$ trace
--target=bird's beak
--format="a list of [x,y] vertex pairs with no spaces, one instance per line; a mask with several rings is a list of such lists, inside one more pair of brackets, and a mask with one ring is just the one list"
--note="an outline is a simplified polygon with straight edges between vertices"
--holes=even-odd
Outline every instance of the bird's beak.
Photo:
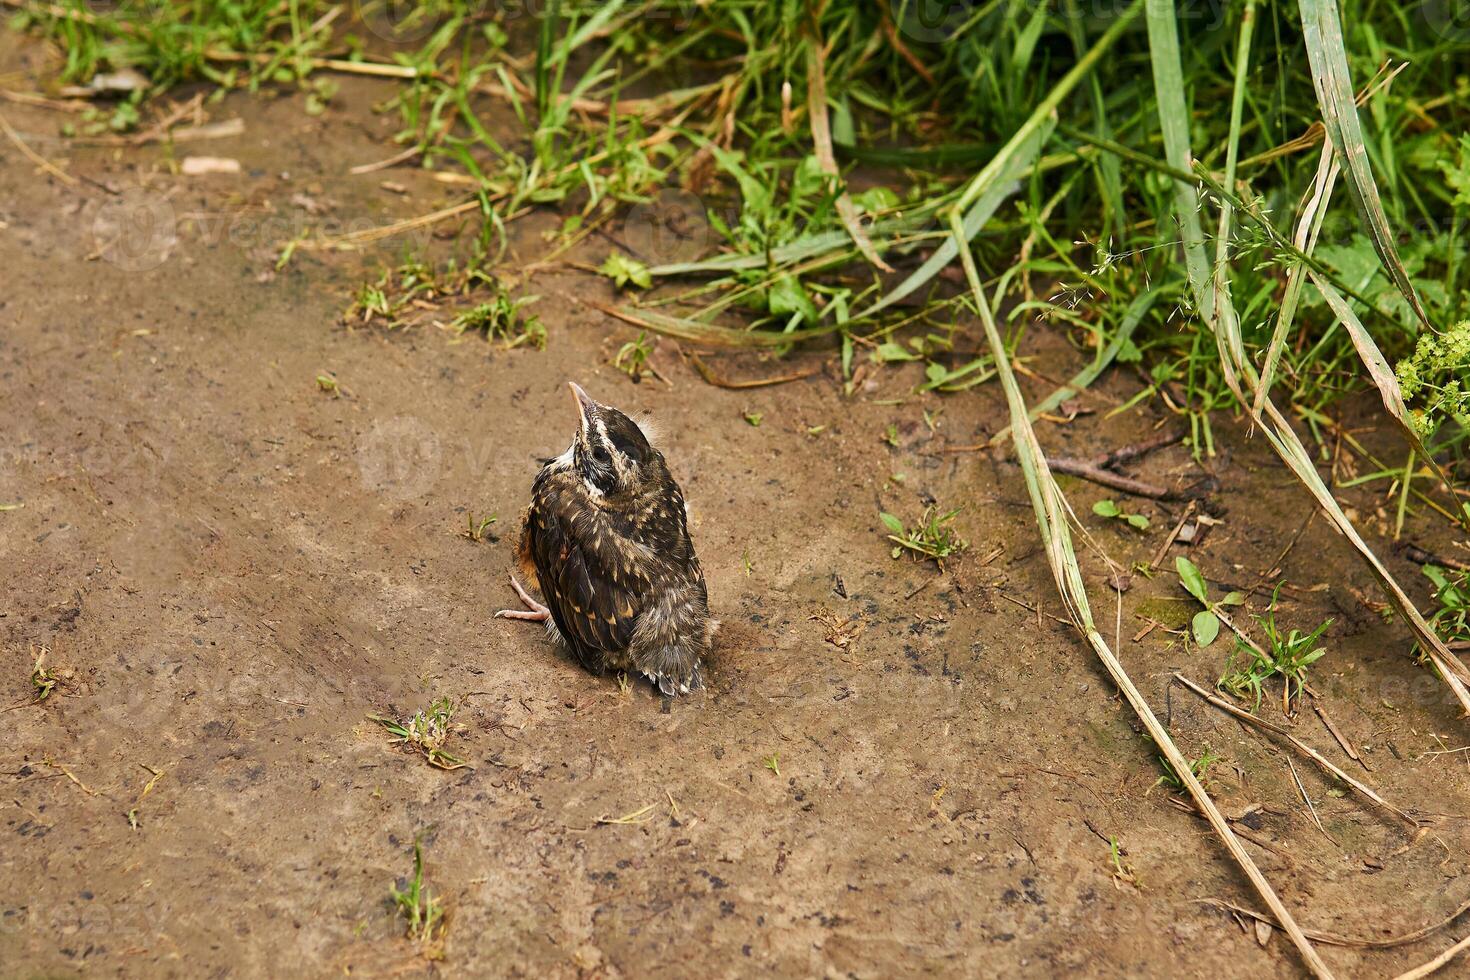
[[577,404],[581,426],[585,431],[588,427],[592,412],[598,405],[576,382],[568,382]]

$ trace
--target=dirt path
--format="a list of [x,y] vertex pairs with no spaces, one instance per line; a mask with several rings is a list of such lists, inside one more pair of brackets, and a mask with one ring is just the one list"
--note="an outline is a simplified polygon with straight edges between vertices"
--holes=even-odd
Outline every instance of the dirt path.
[[[633,385],[605,363],[628,333],[571,299],[611,297],[605,281],[570,271],[537,277],[549,348],[508,352],[428,327],[392,334],[341,329],[337,318],[364,270],[393,249],[354,258],[303,255],[276,276],[270,246],[307,222],[374,222],[420,213],[449,198],[426,174],[395,170],[406,197],[343,171],[385,155],[387,126],[368,111],[385,89],[350,82],[326,117],[306,117],[297,98],[226,100],[216,117],[243,117],[245,134],[197,150],[242,161],[240,176],[170,177],[164,149],[41,151],[123,194],[63,185],[0,147],[0,502],[25,506],[0,513],[0,691],[7,706],[28,699],[32,644],[73,675],[45,705],[11,710],[0,760],[0,976],[394,975],[672,976],[952,974],[1134,976],[1297,975],[1299,963],[1281,936],[1261,938],[1201,899],[1258,905],[1200,822],[1168,801],[1147,743],[1059,612],[1015,466],[988,456],[939,451],[993,433],[1004,413],[993,390],[896,404],[914,379],[894,372],[850,401],[826,378],[743,394],[707,387],[664,344],[657,358],[675,386]],[[567,378],[615,405],[654,412],[689,500],[714,606],[726,625],[706,694],[673,703],[581,672],[531,628],[489,618],[513,598],[505,581],[514,526],[538,459],[562,450],[572,429]],[[1443,916],[1465,899],[1465,822],[1445,819],[1418,843],[1296,763],[1326,833],[1315,829],[1280,750],[1166,686],[1173,669],[1213,683],[1226,651],[1185,649],[1161,629],[1134,643],[1140,608],[1167,619],[1178,586],[1165,574],[1127,594],[1120,647],[1134,678],[1194,755],[1208,745],[1227,759],[1211,772],[1223,804],[1261,843],[1252,850],[1306,925],[1367,936],[1403,932]],[[1463,812],[1469,784],[1464,755],[1420,756],[1464,744],[1465,729],[1429,674],[1408,664],[1403,633],[1378,621],[1350,593],[1372,588],[1338,541],[1315,522],[1286,559],[1285,576],[1305,589],[1282,610],[1293,626],[1338,617],[1314,681],[1385,795],[1432,812]],[[1211,578],[1249,587],[1303,522],[1309,506],[1255,446],[1224,436],[1220,525],[1192,555]],[[974,548],[948,575],[888,557],[878,510],[917,516],[924,495],[967,507],[960,524]],[[442,694],[465,700],[456,748],[474,767],[445,773],[391,747],[368,714],[406,715]],[[413,838],[422,835],[429,882],[451,911],[443,964],[425,963],[386,906],[389,885],[409,872]],[[178,240],[92,259],[122,200],[156,208]],[[1087,456],[1146,432],[1152,418],[1111,427],[1090,418],[1043,434],[1058,451]],[[1403,952],[1326,952],[1345,975],[1387,975],[1448,946],[1449,933]],[[1147,557],[1173,521],[1153,504],[1148,536],[1105,526],[1098,540],[1124,563]],[[1178,446],[1139,467],[1156,482],[1199,478]],[[54,134],[55,116],[6,106],[4,115],[23,133]],[[814,617],[860,618],[862,633],[844,650]],[[1107,838],[1118,837],[1141,888],[1115,879]],[[1301,736],[1346,763],[1315,717],[1301,713]],[[469,513],[499,515],[485,542],[461,536]],[[546,220],[517,229],[520,260],[535,255]],[[36,53],[6,37],[4,67],[18,70]],[[340,378],[345,398],[318,389],[322,371]],[[770,368],[738,358],[721,367],[754,375]],[[1103,494],[1077,484],[1079,511]],[[1071,369],[1058,349],[1046,373]]]

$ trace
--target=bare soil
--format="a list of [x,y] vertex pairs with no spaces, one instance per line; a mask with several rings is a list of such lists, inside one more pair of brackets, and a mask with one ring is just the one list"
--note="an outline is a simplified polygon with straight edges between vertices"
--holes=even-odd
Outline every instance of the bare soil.
[[[1191,977],[1300,975],[1291,945],[1210,903],[1261,906],[1205,825],[1159,785],[1156,754],[1059,608],[1017,467],[1003,454],[960,452],[1005,424],[996,390],[914,398],[915,373],[889,370],[844,399],[826,350],[712,361],[738,378],[820,365],[813,379],[745,392],[707,386],[665,340],[653,359],[673,384],[632,383],[607,363],[633,332],[576,300],[614,300],[606,280],[564,265],[527,283],[550,334],[547,350],[511,350],[434,328],[346,330],[339,319],[352,291],[401,245],[355,255],[303,252],[276,274],[274,246],[305,226],[359,227],[434,210],[459,192],[412,168],[353,177],[347,168],[391,155],[392,122],[372,113],[388,87],[350,79],[324,117],[307,116],[300,95],[226,98],[213,118],[243,118],[244,135],[190,146],[77,147],[38,138],[32,148],[88,180],[69,187],[0,144],[0,505],[0,586],[0,701],[9,734],[0,752],[0,976],[722,976],[1049,975]],[[532,627],[490,618],[515,599],[507,583],[514,532],[538,459],[564,449],[573,425],[567,379],[628,410],[653,412],[686,495],[722,634],[706,692],[673,701],[581,671]],[[1441,920],[1468,898],[1465,820],[1441,815],[1418,840],[1294,759],[1321,830],[1297,789],[1286,752],[1168,683],[1175,669],[1212,686],[1227,656],[1224,639],[1202,652],[1162,627],[1135,641],[1150,616],[1176,628],[1191,612],[1171,572],[1097,595],[1130,673],[1190,754],[1220,753],[1210,783],[1282,896],[1309,928],[1379,939]],[[1311,672],[1320,703],[1366,764],[1351,763],[1311,709],[1297,713],[1295,731],[1395,801],[1426,814],[1463,814],[1470,776],[1464,746],[1467,730],[1435,678],[1412,662],[1405,630],[1384,622],[1356,596],[1377,598],[1369,575],[1319,519],[1264,446],[1222,418],[1209,507],[1221,522],[1186,553],[1221,587],[1251,589],[1259,613],[1280,560],[1284,624],[1308,629],[1330,615],[1329,653]],[[970,552],[943,568],[890,558],[878,511],[916,518],[927,498],[957,507]],[[393,745],[368,715],[406,717],[440,695],[461,701],[452,749],[471,765],[446,773]],[[388,889],[410,872],[415,837],[450,918],[438,962],[406,938]],[[1049,450],[1085,458],[1180,423],[1149,408],[1103,423],[1100,412],[1041,430]],[[1128,501],[1154,522],[1143,535],[1087,513],[1100,488],[1066,483],[1096,542],[1126,566],[1155,552],[1182,505]],[[1461,923],[1402,950],[1324,950],[1341,975],[1387,976],[1427,959],[1465,930]],[[1187,486],[1208,475],[1177,445],[1132,468],[1154,483]],[[1045,327],[1027,339],[1033,370],[1060,379],[1081,359]],[[5,35],[0,64],[11,87],[34,88],[41,49]],[[545,254],[550,212],[516,222],[513,268]],[[172,233],[120,251],[107,236],[142,207]],[[175,177],[168,163],[190,152],[239,159],[239,175]],[[44,704],[31,705],[32,649],[43,646],[63,682]],[[22,135],[55,136],[58,114],[7,103],[2,112]],[[1138,389],[1126,373],[1095,388],[1081,406],[1106,409]],[[1455,553],[1441,523],[1419,521],[1409,536],[1432,552]],[[1348,493],[1370,530],[1385,527],[1379,499]],[[482,542],[462,535],[469,514],[499,516]],[[598,263],[611,246],[596,237],[566,260]],[[1417,568],[1395,556],[1392,567],[1427,601]],[[317,386],[323,371],[340,379],[342,398]],[[828,642],[830,623],[846,623],[847,646]],[[1109,838],[1136,882],[1116,876]],[[1389,435],[1363,437],[1402,458]]]

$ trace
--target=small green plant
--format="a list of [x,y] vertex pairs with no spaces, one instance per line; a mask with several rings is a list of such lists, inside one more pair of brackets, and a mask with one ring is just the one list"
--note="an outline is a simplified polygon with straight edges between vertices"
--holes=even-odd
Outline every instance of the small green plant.
[[[1306,683],[1307,669],[1325,654],[1325,650],[1317,645],[1333,621],[1329,618],[1307,635],[1294,628],[1283,633],[1276,623],[1277,598],[1280,588],[1278,584],[1265,617],[1255,617],[1266,637],[1269,649],[1239,640],[1228,659],[1217,686],[1237,697],[1253,696],[1255,708],[1259,708],[1265,684],[1273,677],[1281,676],[1285,684],[1282,697],[1283,712],[1290,713],[1291,700],[1300,697]],[[1234,663],[1241,653],[1247,654],[1250,660],[1237,670]]]
[[395,322],[398,305],[391,301],[386,290],[387,272],[377,283],[364,283],[359,286],[352,303],[344,313],[345,320],[369,323],[377,317],[389,321],[390,327]]
[[618,253],[611,253],[599,269],[604,276],[611,278],[618,289],[623,289],[630,284],[641,289],[649,289],[652,285],[651,275],[647,266],[637,260]]
[[760,426],[764,418],[763,413],[750,411],[742,413],[744,420],[751,426],[757,428]]
[[419,711],[405,724],[384,716],[370,716],[370,720],[382,725],[394,738],[395,743],[407,745],[422,754],[431,765],[444,770],[453,770],[466,766],[465,761],[444,750],[444,745],[453,732],[452,719],[455,707],[450,697],[436,699],[428,708]]
[[1224,607],[1242,605],[1245,601],[1242,592],[1230,592],[1218,601],[1211,602],[1208,597],[1208,584],[1199,569],[1186,557],[1178,556],[1175,561],[1181,584],[1205,608],[1194,615],[1191,624],[1191,634],[1199,646],[1206,647],[1212,644],[1219,635]]
[[486,535],[486,531],[492,524],[496,523],[498,518],[496,514],[477,520],[472,511],[467,514],[467,527],[461,534],[471,541],[477,543],[483,540]]
[[1149,522],[1147,517],[1141,514],[1124,512],[1116,502],[1110,499],[1104,499],[1096,502],[1092,508],[1094,514],[1101,517],[1120,520],[1125,522],[1131,527],[1140,531],[1148,530]]
[[883,441],[892,448],[899,448],[900,445],[897,424],[888,424],[883,435]]
[[483,332],[487,339],[503,338],[507,350],[528,344],[539,349],[545,349],[547,334],[545,327],[536,315],[526,315],[521,312],[524,307],[539,300],[539,296],[524,296],[513,300],[502,287],[497,285],[495,294],[490,301],[480,303],[456,316],[450,324],[460,334],[467,332]]
[[38,649],[36,653],[30,678],[31,685],[35,691],[35,703],[41,703],[48,699],[58,684],[59,679],[52,670],[45,665],[45,659],[49,651],[47,647],[43,646]]
[[331,373],[322,373],[315,378],[320,391],[332,395],[333,399],[342,397],[342,390],[339,382]]
[[899,518],[887,512],[880,512],[880,518],[890,533],[887,537],[895,543],[890,554],[896,560],[907,550],[922,558],[931,558],[942,565],[944,559],[961,554],[968,546],[968,542],[959,535],[952,525],[961,508],[941,513],[936,505],[930,504],[925,510],[918,524],[912,528],[906,528]]
[[1451,572],[1434,565],[1424,565],[1423,572],[1435,586],[1435,600],[1438,607],[1429,618],[1429,623],[1444,640],[1450,644],[1470,642],[1470,571]]
[[401,889],[397,883],[390,885],[390,903],[405,920],[407,938],[425,945],[432,945],[442,935],[445,915],[441,899],[432,895],[425,882],[421,842],[416,838],[414,842],[414,865],[412,874]]
[[1112,875],[1116,883],[1124,883],[1131,884],[1141,890],[1142,886],[1131,864],[1124,859],[1125,853],[1117,837],[1110,837],[1108,841],[1110,858],[1113,869]]
[[[1176,792],[1186,791],[1185,781],[1165,757],[1161,756],[1157,758],[1164,772],[1154,784],[1155,787],[1162,785]],[[1207,745],[1205,752],[1199,758],[1189,761],[1190,771],[1203,784],[1206,780],[1209,769],[1224,757],[1214,753]]]
[[641,331],[635,340],[623,344],[614,357],[613,366],[626,374],[637,383],[648,369],[648,362],[653,350],[653,342],[649,339],[646,331]]
[[781,774],[779,766],[779,753],[775,753],[763,759],[763,766],[779,777]]

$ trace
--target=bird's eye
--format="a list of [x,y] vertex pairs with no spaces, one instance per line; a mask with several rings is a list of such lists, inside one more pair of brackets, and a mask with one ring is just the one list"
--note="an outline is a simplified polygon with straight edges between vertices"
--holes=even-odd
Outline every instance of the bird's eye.
[[607,464],[610,460],[610,456],[608,450],[602,445],[593,446],[592,453],[594,461],[603,465]]

